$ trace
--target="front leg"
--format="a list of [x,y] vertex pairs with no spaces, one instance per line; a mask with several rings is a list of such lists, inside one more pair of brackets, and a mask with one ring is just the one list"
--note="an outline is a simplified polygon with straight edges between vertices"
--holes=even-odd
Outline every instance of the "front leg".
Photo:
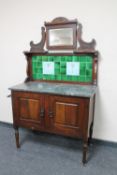
[[88,142],[84,141],[83,146],[83,157],[82,161],[83,165],[85,165],[87,161],[87,154],[88,146]]
[[17,148],[20,148],[19,139],[19,128],[18,127],[14,127],[15,131],[15,135],[16,145]]
[[88,141],[88,145],[90,145],[92,143],[92,139],[93,129],[93,121],[90,126],[89,135]]

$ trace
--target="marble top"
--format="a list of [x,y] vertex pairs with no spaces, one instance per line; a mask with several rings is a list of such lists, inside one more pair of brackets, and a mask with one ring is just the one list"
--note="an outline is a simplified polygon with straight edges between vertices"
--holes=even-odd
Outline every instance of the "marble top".
[[19,84],[8,89],[15,91],[33,92],[42,93],[52,94],[61,95],[71,96],[84,97],[89,97],[93,96],[96,92],[97,87],[93,85],[83,85],[71,84],[55,83],[39,82],[34,82],[30,81],[30,82]]

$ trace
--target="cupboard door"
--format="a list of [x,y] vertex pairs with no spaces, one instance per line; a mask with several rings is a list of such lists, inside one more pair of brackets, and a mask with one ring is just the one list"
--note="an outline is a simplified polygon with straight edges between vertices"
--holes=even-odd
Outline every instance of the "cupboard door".
[[84,110],[84,104],[83,99],[79,98],[54,96],[55,97],[51,97],[50,104],[49,112],[50,124],[51,128],[53,128],[54,132],[57,133],[63,134],[65,135],[78,137],[82,135],[83,124]]
[[15,118],[17,115],[17,122],[21,124],[21,125],[25,125],[30,126],[33,128],[35,128],[35,126],[40,127],[42,127],[44,123],[44,104],[42,95],[38,94],[27,93],[19,92],[15,92],[13,96],[13,100],[15,104],[14,105],[16,106],[15,109],[16,110],[14,115],[16,115]]

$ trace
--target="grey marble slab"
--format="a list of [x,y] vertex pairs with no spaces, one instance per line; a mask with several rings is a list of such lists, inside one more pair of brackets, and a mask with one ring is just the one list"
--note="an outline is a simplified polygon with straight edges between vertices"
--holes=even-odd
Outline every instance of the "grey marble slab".
[[8,89],[15,91],[33,92],[42,93],[54,94],[61,95],[73,96],[82,97],[89,97],[93,96],[96,92],[97,87],[93,85],[83,85],[71,84],[55,83],[39,82],[34,82],[30,81],[30,82],[19,84]]

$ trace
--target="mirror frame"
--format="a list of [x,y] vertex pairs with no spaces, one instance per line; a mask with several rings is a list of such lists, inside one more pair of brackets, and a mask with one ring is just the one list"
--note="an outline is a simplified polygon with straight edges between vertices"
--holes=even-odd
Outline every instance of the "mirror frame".
[[[50,23],[45,22],[46,32],[46,48],[49,50],[69,50],[67,49],[71,50],[75,50],[77,47],[77,21],[75,20],[68,21],[67,19],[62,20],[59,18],[55,19],[53,19],[55,20]],[[58,29],[65,29],[63,28],[68,29],[66,28],[70,29],[69,28],[73,30],[73,43],[68,45],[69,44],[65,45],[66,44],[62,45],[58,44],[59,45],[50,45],[50,38],[51,36],[49,31],[51,30]]]

